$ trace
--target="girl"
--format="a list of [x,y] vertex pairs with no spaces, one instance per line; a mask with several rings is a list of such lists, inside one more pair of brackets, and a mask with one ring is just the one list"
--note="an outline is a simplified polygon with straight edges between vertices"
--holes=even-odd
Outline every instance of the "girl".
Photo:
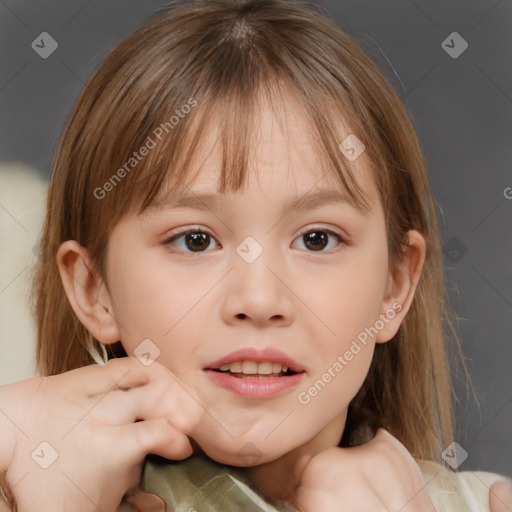
[[139,487],[147,453],[178,461],[196,453],[224,465],[241,468],[248,480],[271,504],[303,511],[376,510],[397,511],[512,510],[511,492],[503,476],[487,473],[453,473],[441,464],[443,452],[457,469],[449,376],[443,327],[448,326],[436,213],[419,144],[410,123],[390,85],[352,39],[312,9],[282,0],[213,0],[182,4],[161,12],[112,51],[83,91],[60,143],[52,173],[34,293],[38,335],[37,356],[40,376],[0,388],[2,439],[0,452],[6,510],[116,510],[123,498],[139,510],[163,509],[163,500]]

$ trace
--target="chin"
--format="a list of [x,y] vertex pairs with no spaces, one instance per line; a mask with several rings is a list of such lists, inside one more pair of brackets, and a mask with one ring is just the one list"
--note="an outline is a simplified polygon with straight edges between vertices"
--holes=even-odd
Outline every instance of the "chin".
[[208,445],[199,447],[194,449],[194,453],[203,453],[216,462],[223,464],[240,467],[251,467],[270,462],[279,458],[285,454],[282,450],[272,450],[257,447],[266,443],[253,442],[246,440],[231,440],[228,446],[212,446]]

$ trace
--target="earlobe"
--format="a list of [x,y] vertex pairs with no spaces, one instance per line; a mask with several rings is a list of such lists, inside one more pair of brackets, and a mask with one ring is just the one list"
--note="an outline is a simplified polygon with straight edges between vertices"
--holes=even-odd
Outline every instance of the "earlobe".
[[426,255],[426,240],[416,229],[407,231],[408,243],[401,260],[389,274],[385,297],[383,302],[384,328],[380,330],[375,339],[375,343],[383,343],[392,339],[398,331],[412,303],[418,282],[420,278]]
[[81,322],[97,340],[105,344],[115,343],[120,340],[120,332],[114,316],[110,297],[104,281],[95,270],[87,250],[74,240],[68,240],[59,247],[57,254],[57,263],[65,292],[73,310]]

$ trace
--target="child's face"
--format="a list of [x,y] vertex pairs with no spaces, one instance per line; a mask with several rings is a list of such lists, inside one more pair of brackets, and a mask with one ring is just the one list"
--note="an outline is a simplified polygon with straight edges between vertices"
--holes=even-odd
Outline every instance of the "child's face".
[[[258,141],[247,191],[226,194],[206,209],[168,206],[123,218],[110,235],[106,264],[106,274],[111,304],[125,351],[132,356],[143,340],[150,339],[160,352],[157,361],[171,370],[208,413],[194,437],[207,454],[223,463],[242,465],[239,452],[252,448],[261,461],[272,460],[310,442],[331,445],[338,442],[344,429],[347,407],[366,377],[376,343],[388,340],[400,326],[389,294],[388,251],[383,211],[364,154],[351,164],[374,210],[367,215],[345,202],[332,202],[308,209],[284,209],[289,202],[321,190],[341,190],[332,171],[321,167],[300,114],[289,111],[288,136],[284,135],[269,108],[262,119]],[[243,377],[223,376],[237,388],[229,391],[219,383],[222,374],[207,369],[216,361],[241,348],[262,351],[270,347],[298,363],[303,372],[294,377],[272,377],[278,385],[290,381],[289,385],[265,395],[265,376],[245,380],[255,384],[256,396],[240,391]],[[215,195],[221,156],[214,144],[216,133],[210,132],[197,162],[202,170],[188,192],[195,198],[201,194]],[[189,240],[183,235],[170,244],[164,242],[172,236],[190,229],[211,235]],[[389,321],[374,339],[364,329],[373,327],[383,313]],[[299,234],[303,229],[310,233],[308,238]],[[329,230],[348,242],[340,241]]]

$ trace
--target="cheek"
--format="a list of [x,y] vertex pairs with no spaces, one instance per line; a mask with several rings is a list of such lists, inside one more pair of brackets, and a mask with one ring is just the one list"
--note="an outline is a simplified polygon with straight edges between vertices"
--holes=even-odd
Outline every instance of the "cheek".
[[[132,354],[142,340],[149,339],[157,346],[161,353],[159,361],[171,369],[172,365],[176,366],[181,359],[190,355],[196,349],[190,341],[201,338],[200,333],[194,334],[198,327],[197,317],[203,305],[203,299],[218,279],[210,274],[201,271],[202,279],[197,278],[197,269],[178,269],[162,261],[145,261],[134,254],[130,258],[116,266],[112,266],[109,283],[115,317],[121,329],[123,346],[127,352]],[[161,269],[157,273],[153,269]],[[171,362],[169,354],[173,356]]]
[[337,267],[330,267],[327,273],[313,272],[304,272],[300,280],[302,288],[307,291],[305,303],[312,313],[307,314],[305,318],[310,318],[310,322],[316,322],[318,329],[317,333],[327,341],[332,341],[337,349],[341,349],[366,328],[371,327],[380,316],[387,277],[386,262],[369,258],[348,258]]
[[166,277],[150,269],[159,268],[150,265],[137,255],[132,253],[129,258],[112,258],[108,283],[115,317],[121,329],[123,345],[127,350],[132,349],[142,340],[147,338],[155,341],[161,339],[165,331],[171,328],[173,319],[166,308],[169,301],[176,303],[171,294],[177,294],[175,287],[168,287]]

